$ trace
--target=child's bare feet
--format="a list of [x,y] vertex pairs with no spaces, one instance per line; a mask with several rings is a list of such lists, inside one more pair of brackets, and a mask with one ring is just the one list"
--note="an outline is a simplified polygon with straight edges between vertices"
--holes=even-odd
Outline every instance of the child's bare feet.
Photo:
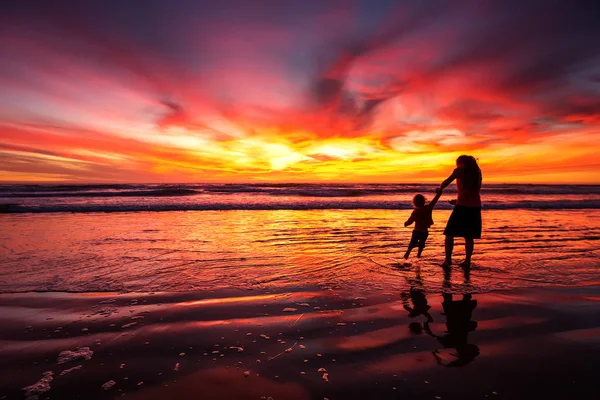
[[409,256],[409,255],[408,251],[407,253],[405,253],[403,257],[404,257],[405,260],[407,260]]
[[471,262],[467,260],[464,261],[459,264],[460,266],[461,267],[465,269],[469,269],[471,266]]
[[451,267],[452,263],[452,261],[447,259],[441,264],[442,268],[446,269]]

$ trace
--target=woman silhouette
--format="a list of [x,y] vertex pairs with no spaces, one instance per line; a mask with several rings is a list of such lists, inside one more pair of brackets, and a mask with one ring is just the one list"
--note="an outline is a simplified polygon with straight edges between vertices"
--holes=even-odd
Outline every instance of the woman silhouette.
[[457,189],[458,194],[456,199],[449,202],[455,206],[444,230],[445,240],[445,262],[441,265],[445,268],[449,268],[452,263],[452,255],[455,237],[461,237],[465,238],[465,247],[466,257],[461,266],[469,269],[474,248],[474,239],[479,239],[481,236],[482,222],[481,217],[481,205],[480,192],[482,180],[482,174],[475,158],[468,155],[460,155],[456,161],[456,167],[450,176],[440,184],[441,191],[456,179]]

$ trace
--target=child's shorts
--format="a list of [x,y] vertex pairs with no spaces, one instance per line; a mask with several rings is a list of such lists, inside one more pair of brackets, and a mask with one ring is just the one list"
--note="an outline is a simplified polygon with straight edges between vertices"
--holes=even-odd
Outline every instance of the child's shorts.
[[428,237],[428,232],[413,230],[412,236],[411,239],[409,246],[412,247],[416,247],[423,248],[425,247],[425,243]]

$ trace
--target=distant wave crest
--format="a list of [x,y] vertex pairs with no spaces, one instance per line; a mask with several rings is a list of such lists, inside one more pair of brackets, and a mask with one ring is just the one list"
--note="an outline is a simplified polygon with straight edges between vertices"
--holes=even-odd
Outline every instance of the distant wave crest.
[[6,193],[0,194],[0,197],[11,198],[38,198],[59,197],[63,198],[74,197],[165,197],[186,196],[199,194],[199,191],[191,189],[181,188],[159,188],[161,189],[140,190],[99,191],[95,190],[89,191],[72,191],[68,193],[62,192],[49,192],[45,191],[37,192],[26,192]]
[[[437,185],[431,184],[193,184],[171,185],[111,185],[0,185],[0,198],[89,197],[148,197],[189,196],[201,194],[226,195],[240,194],[278,196],[319,197],[323,198],[380,196],[419,193],[428,193],[433,194]],[[485,184],[482,189],[482,195],[490,194],[511,195],[589,195],[600,194],[600,185],[531,185]],[[453,185],[446,189],[446,193],[454,193],[455,189]]]
[[[386,210],[405,210],[412,209],[410,202],[362,201],[330,201],[291,203],[272,202],[264,203],[210,203],[196,204],[192,203],[122,204],[76,204],[34,205],[8,204],[0,205],[0,213],[54,213],[65,212],[69,213],[120,212],[154,212],[177,211],[209,211],[232,210],[331,210],[335,209],[352,210],[379,209]],[[497,203],[484,204],[483,210],[524,209],[559,210],[600,209],[600,200],[573,200],[571,201],[544,201]],[[450,204],[442,203],[436,208],[443,209],[451,209]]]

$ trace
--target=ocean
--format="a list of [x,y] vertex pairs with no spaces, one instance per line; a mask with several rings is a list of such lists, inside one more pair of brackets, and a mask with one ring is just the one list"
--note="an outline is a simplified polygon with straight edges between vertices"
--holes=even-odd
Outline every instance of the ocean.
[[[406,263],[402,258],[412,231],[402,225],[412,210],[411,199],[417,192],[433,198],[436,185],[398,184],[228,184],[141,185],[5,185],[0,187],[0,292],[53,291],[86,292],[170,292],[230,289],[276,291],[339,289],[360,292],[371,291],[399,291],[416,284],[432,291],[485,292],[535,286],[583,284],[597,282],[600,265],[600,185],[516,185],[485,184],[482,190],[483,210],[483,236],[476,243],[471,274],[465,277],[456,265],[451,286],[439,266],[443,260],[443,230],[452,206],[446,201],[455,197],[454,186],[447,189],[434,212],[434,223],[421,261],[412,256]],[[455,248],[455,262],[459,263],[464,253],[462,242],[458,238]]]
[[[412,197],[418,192],[434,197],[436,185],[420,184],[132,184],[102,185],[0,185],[0,206],[3,212],[12,213],[81,212],[119,212],[209,210],[296,210],[329,209],[410,209]],[[600,209],[600,185],[538,185],[486,184],[482,189],[485,209]],[[446,188],[446,196],[452,196],[456,194],[454,186]],[[451,205],[440,203],[439,209],[450,209]]]

